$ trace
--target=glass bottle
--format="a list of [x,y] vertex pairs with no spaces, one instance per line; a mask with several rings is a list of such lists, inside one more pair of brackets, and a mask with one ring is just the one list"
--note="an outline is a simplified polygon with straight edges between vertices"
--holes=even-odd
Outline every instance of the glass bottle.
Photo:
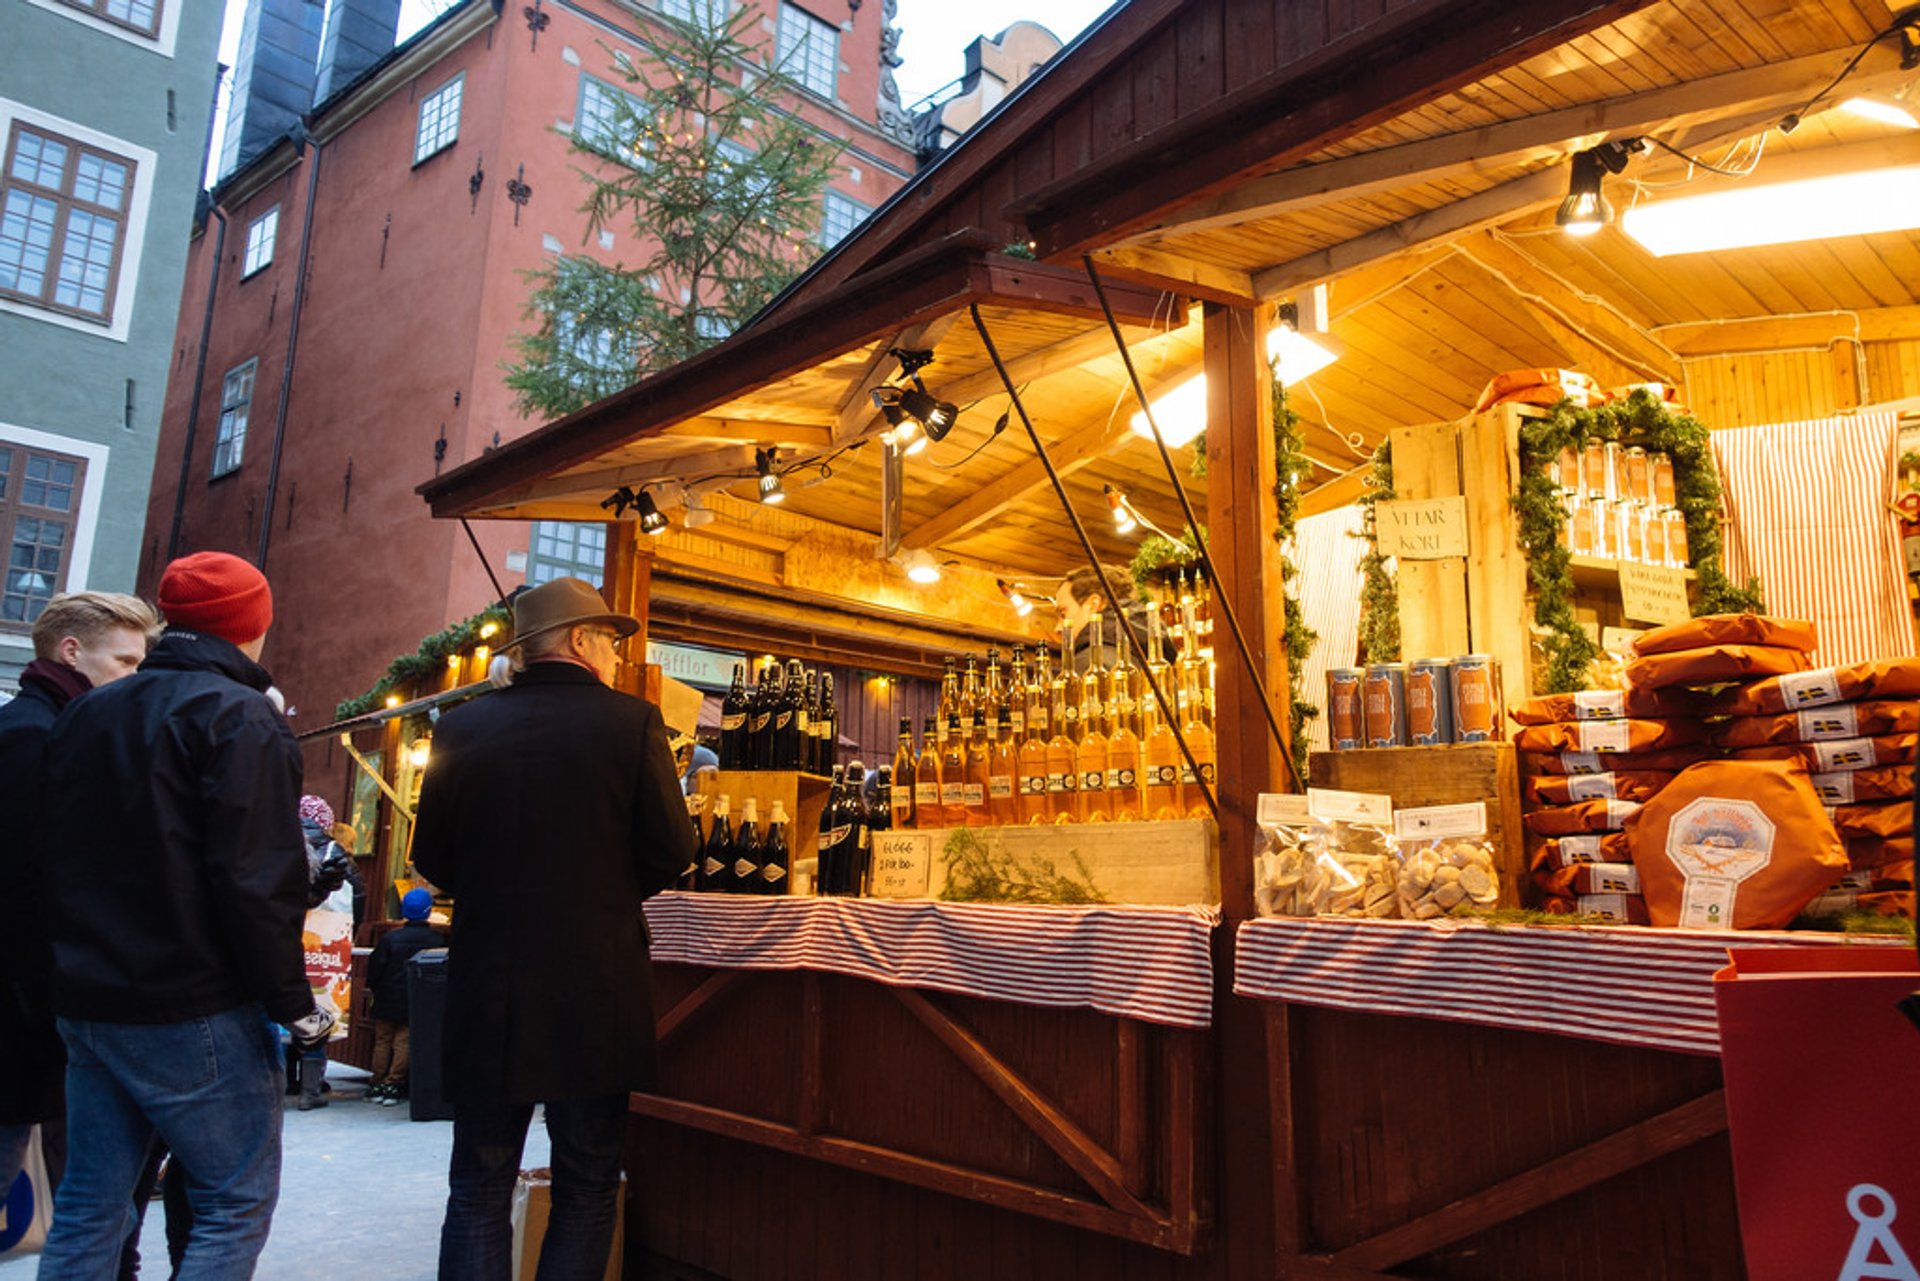
[[895,829],[908,830],[915,827],[915,774],[916,766],[911,717],[901,717],[899,724],[899,741],[892,763],[889,779],[888,801],[891,827]]
[[[1143,787],[1143,814],[1153,820],[1177,819],[1184,816],[1180,771],[1183,761],[1176,738],[1166,721],[1158,700],[1150,693],[1143,700],[1143,757],[1145,761],[1145,777]],[[1166,673],[1163,667],[1156,677],[1163,692],[1172,693],[1164,682]]]
[[1101,732],[1104,736],[1105,704],[1102,688],[1105,674],[1101,662],[1104,640],[1104,621],[1101,612],[1095,612],[1090,615],[1088,626],[1092,634],[1086,670],[1080,676],[1080,733],[1083,740],[1088,733]]
[[696,794],[687,797],[688,809],[694,837],[693,856],[677,880],[674,889],[690,891],[697,888],[704,837],[701,821],[701,813],[706,803],[706,798]]
[[1686,568],[1690,561],[1690,553],[1684,516],[1676,506],[1665,509],[1662,519],[1665,532],[1667,563],[1675,568]]
[[1081,821],[1089,823],[1110,821],[1110,809],[1106,790],[1108,770],[1110,766],[1110,742],[1101,716],[1089,713],[1083,716],[1081,737],[1076,747],[1076,766],[1079,772],[1079,814]]
[[1010,707],[1003,706],[999,712],[988,763],[988,810],[990,822],[996,826],[1011,825],[1018,821],[1018,807],[1015,791],[1017,768],[1016,754],[1017,748],[1012,726]]
[[914,778],[914,827],[928,829],[946,826],[943,806],[940,774],[941,764],[936,715],[927,715],[924,720],[921,751],[915,763]]
[[1052,698],[1051,719],[1054,727],[1053,734],[1047,744],[1047,771],[1050,820],[1056,824],[1074,823],[1079,820],[1077,746],[1071,732],[1071,725],[1066,708],[1067,691],[1070,685],[1077,687],[1077,681],[1056,678]]
[[849,896],[863,896],[867,891],[871,853],[871,822],[864,794],[865,770],[862,762],[853,759],[846,767],[843,808],[849,825],[848,847],[841,861],[843,893]]
[[781,800],[776,799],[771,802],[768,829],[762,848],[761,883],[758,892],[768,895],[785,895],[790,881],[791,853],[787,833],[789,819]]
[[826,805],[822,809],[818,827],[814,891],[816,895],[830,896],[840,894],[840,861],[845,833],[842,825],[844,782],[837,766],[832,773]]
[[1027,734],[1029,738],[1037,738],[1043,747],[1051,736],[1050,714],[1051,670],[1048,648],[1044,642],[1037,647],[1036,661],[1026,692]]
[[1024,644],[1015,644],[1008,679],[1006,705],[1010,715],[1012,733],[1015,747],[1024,741],[1026,728],[1026,707],[1028,678]]
[[959,726],[962,733],[971,736],[975,710],[981,706],[981,694],[976,659],[969,654],[966,661],[966,669],[961,683],[958,704]]
[[1182,725],[1182,735],[1193,758],[1193,765],[1188,765],[1183,756],[1181,762],[1182,793],[1189,816],[1203,817],[1211,814],[1206,795],[1214,787],[1216,771],[1215,741],[1213,733],[1206,721],[1204,689],[1205,668],[1197,659],[1189,668],[1188,682],[1190,687],[1187,699],[1188,714]]
[[891,765],[880,765],[875,772],[874,803],[867,806],[867,823],[870,833],[878,833],[892,830],[894,825],[892,808],[890,801],[893,790]]
[[836,760],[838,748],[838,715],[834,700],[832,673],[821,673],[820,678],[820,701],[817,721],[820,737],[820,758],[816,766],[816,773],[830,773],[837,768]]
[[1659,507],[1673,507],[1676,503],[1673,464],[1670,456],[1663,452],[1650,454],[1650,469],[1653,489],[1652,500]]
[[940,749],[939,773],[941,796],[942,827],[960,827],[966,825],[966,737],[959,715],[956,711],[948,716],[946,738]]
[[744,680],[745,663],[734,663],[731,687],[722,702],[720,746],[718,753],[719,768],[729,770],[740,769],[747,754],[749,697]]
[[1080,703],[1082,691],[1080,681],[1072,666],[1072,640],[1063,621],[1062,625],[1061,664],[1053,679],[1050,712],[1054,736],[1064,735],[1071,741],[1077,742],[1080,731]]
[[937,746],[944,751],[949,728],[949,717],[959,713],[959,686],[955,659],[949,655],[944,658],[944,672],[941,682],[940,695],[936,711]]
[[750,770],[764,769],[763,758],[771,749],[769,730],[772,712],[771,702],[772,692],[767,666],[763,665],[757,669],[755,686],[749,701],[748,715],[747,756],[741,763],[740,768]]
[[1005,708],[1007,695],[997,647],[989,647],[987,651],[987,664],[981,697],[982,707],[985,713],[985,732],[990,745],[1001,711]]
[[757,803],[755,797],[747,797],[743,802],[742,816],[731,847],[730,872],[726,885],[728,892],[742,894],[757,893],[763,878],[764,851],[758,826]]
[[1018,821],[1030,825],[1042,825],[1051,821],[1051,804],[1048,788],[1048,741],[1042,728],[1034,727],[1018,748],[1015,755],[1016,788],[1018,795]]
[[988,802],[991,744],[987,731],[987,719],[984,707],[976,705],[973,711],[966,744],[963,801],[965,809],[964,825],[971,827],[983,827],[991,824]]
[[1636,504],[1650,503],[1653,499],[1651,465],[1646,450],[1638,445],[1624,450],[1624,498]]
[[718,891],[725,889],[725,878],[730,871],[733,833],[729,818],[730,800],[728,794],[720,794],[715,798],[706,838],[699,860],[696,888],[703,891]]

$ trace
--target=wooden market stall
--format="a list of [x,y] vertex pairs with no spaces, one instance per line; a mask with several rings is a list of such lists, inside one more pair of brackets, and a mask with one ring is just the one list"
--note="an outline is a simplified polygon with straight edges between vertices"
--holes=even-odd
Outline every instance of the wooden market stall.
[[[1002,906],[774,900],[754,942],[700,944],[735,914],[681,895],[655,907],[665,1080],[635,1101],[629,1237],[682,1264],[728,1278],[944,1276],[1733,1278],[1743,1275],[1713,1040],[1693,1032],[1630,1036],[1571,1017],[1585,963],[1548,965],[1562,931],[1520,930],[1502,945],[1570,995],[1516,1024],[1468,1001],[1442,1012],[1422,1004],[1415,978],[1378,968],[1378,935],[1342,923],[1253,921],[1254,807],[1287,776],[1255,688],[1287,689],[1274,423],[1264,342],[1283,303],[1310,316],[1313,287],[1327,284],[1338,362],[1291,389],[1309,474],[1285,478],[1310,512],[1353,503],[1380,441],[1464,420],[1490,377],[1513,368],[1579,368],[1606,384],[1664,382],[1714,428],[1823,416],[1920,397],[1920,237],[1909,231],[1655,260],[1613,228],[1574,242],[1554,226],[1574,153],[1641,135],[1735,164],[1727,146],[1766,133],[1758,174],[1904,159],[1904,139],[1806,105],[1865,48],[1847,92],[1898,89],[1911,81],[1879,0],[1673,0],[1516,6],[1455,0],[1280,6],[1243,0],[1134,0],[1117,8],[729,341],[421,487],[438,516],[599,520],[610,491],[649,484],[663,509],[715,511],[644,544],[618,524],[610,597],[661,626],[931,654],[1032,635],[997,585],[1048,583],[1084,562],[988,350],[996,348],[1103,560],[1125,562],[1134,548],[1105,518],[1109,486],[1166,529],[1182,523],[1173,485],[1129,420],[1137,407],[1081,255],[1090,254],[1149,397],[1205,372],[1205,474],[1182,477],[1210,534],[1216,591],[1247,633],[1253,669],[1217,650],[1219,916],[1171,906],[1071,910],[1036,929]],[[930,350],[926,385],[963,412],[928,464],[893,467],[871,391],[897,379],[901,351]],[[1119,957],[1185,982],[1185,995],[1104,1001],[1100,967]],[[1463,604],[1466,636],[1524,633],[1525,586]],[[1501,510],[1514,480],[1503,448],[1500,473],[1468,452],[1452,481],[1486,513]],[[929,927],[956,941],[941,975],[884,964],[895,940]],[[1049,930],[1072,931],[1091,974],[1022,983]],[[845,945],[769,962],[754,951],[820,911]],[[945,561],[951,586],[921,594],[874,542]],[[1354,966],[1377,1001],[1298,980],[1314,955]],[[756,453],[771,449],[789,492],[778,514],[751,502]],[[1687,160],[1637,154],[1630,179],[1685,182]],[[1612,943],[1628,973],[1670,944],[1626,930]]]

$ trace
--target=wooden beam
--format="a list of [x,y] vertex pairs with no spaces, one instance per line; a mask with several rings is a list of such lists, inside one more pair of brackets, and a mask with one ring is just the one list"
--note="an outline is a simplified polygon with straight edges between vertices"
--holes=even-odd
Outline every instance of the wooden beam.
[[[1112,337],[1107,328],[1099,327],[1017,356],[1006,356],[1007,370],[1017,386],[1067,370],[1077,368],[1097,358],[1115,355]],[[928,385],[943,398],[963,405],[1004,391],[998,372],[990,367],[980,372],[951,382],[935,380]],[[1131,341],[1140,341],[1156,331],[1123,330]]]
[[1364,496],[1371,471],[1371,463],[1363,463],[1303,493],[1300,500],[1299,517],[1304,517],[1321,514],[1352,504]]
[[1387,1269],[1508,1221],[1727,1129],[1725,1092],[1716,1090],[1420,1217],[1335,1253],[1332,1261],[1350,1267]]
[[733,985],[744,971],[736,970],[720,970],[711,975],[658,1019],[656,1026],[656,1041],[662,1044],[675,1036]]
[[1113,1208],[1138,1217],[1153,1217],[1152,1213],[1128,1188],[1119,1162],[1051,1101],[993,1053],[982,1042],[916,990],[894,986],[887,989],[1005,1105]]
[[1776,350],[1825,349],[1842,340],[1864,342],[1908,341],[1920,339],[1920,306],[1907,305],[1857,310],[1783,315],[1664,325],[1652,331],[1661,342],[1682,357],[1738,354]]
[[1202,262],[1163,248],[1135,246],[1100,250],[1094,254],[1105,274],[1147,282],[1157,282],[1177,286],[1209,301],[1232,303],[1251,302],[1253,295],[1251,276],[1245,271]]
[[659,435],[663,437],[683,437],[700,440],[742,442],[796,449],[827,449],[833,445],[832,427],[821,424],[805,424],[703,416],[684,420]]
[[522,504],[560,497],[609,493],[623,485],[708,473],[742,470],[750,475],[754,464],[754,449],[749,446],[731,446],[726,448],[681,454],[657,460],[626,464],[583,472],[561,473],[534,480],[515,490],[502,493],[493,502]]
[[1493,274],[1554,324],[1571,341],[1597,346],[1608,358],[1638,375],[1640,379],[1678,384],[1682,370],[1679,356],[1654,336],[1599,298],[1586,295],[1516,247],[1487,231],[1464,238],[1456,244],[1473,263]]
[[[1778,108],[1799,104],[1835,76],[1855,52],[1844,49],[1727,73],[1646,92],[1598,101],[1292,168],[1250,180],[1225,193],[1195,202],[1118,243],[1122,246],[1146,245],[1176,236],[1227,227],[1434,180],[1464,178],[1565,155],[1610,140],[1658,128],[1663,132],[1764,103]],[[1855,76],[1890,80],[1899,75],[1897,51],[1883,44],[1873,49]],[[1863,91],[1849,78],[1849,92]]]

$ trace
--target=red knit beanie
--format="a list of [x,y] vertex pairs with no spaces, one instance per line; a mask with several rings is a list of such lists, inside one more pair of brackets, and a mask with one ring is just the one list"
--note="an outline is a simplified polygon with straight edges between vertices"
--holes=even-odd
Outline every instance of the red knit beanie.
[[240,646],[265,634],[272,623],[272,600],[268,582],[258,569],[240,557],[220,552],[199,552],[174,560],[167,566],[160,581],[157,602],[169,625],[217,636]]

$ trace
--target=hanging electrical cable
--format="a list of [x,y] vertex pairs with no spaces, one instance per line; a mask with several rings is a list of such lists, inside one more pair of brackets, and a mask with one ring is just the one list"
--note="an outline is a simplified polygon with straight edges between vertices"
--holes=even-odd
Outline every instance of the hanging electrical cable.
[[1165,470],[1175,491],[1204,574],[1215,589],[1214,602],[1227,621],[1230,633],[1247,674],[1253,684],[1279,756],[1296,790],[1304,790],[1304,783],[1293,764],[1286,737],[1275,714],[1266,684],[1256,665],[1226,591],[1216,575],[1207,544],[1168,447],[1154,419],[1153,411],[1091,255],[1083,255],[1083,261],[1133,388],[1134,393],[1145,414]]
[[[1011,399],[1014,411],[1018,413],[1080,545],[1096,575],[1104,574],[1103,568],[1046,449],[1030,417],[979,311],[977,304],[969,303],[969,311],[985,348]],[[1216,824],[1220,821],[1220,809],[1215,787],[1206,784],[1198,762],[1181,729],[1178,712],[1152,675],[1150,664],[1142,664],[1142,674],[1174,737],[1187,767],[1196,779]],[[1116,615],[1136,653],[1148,655],[1147,642],[1124,610],[1115,610]]]

